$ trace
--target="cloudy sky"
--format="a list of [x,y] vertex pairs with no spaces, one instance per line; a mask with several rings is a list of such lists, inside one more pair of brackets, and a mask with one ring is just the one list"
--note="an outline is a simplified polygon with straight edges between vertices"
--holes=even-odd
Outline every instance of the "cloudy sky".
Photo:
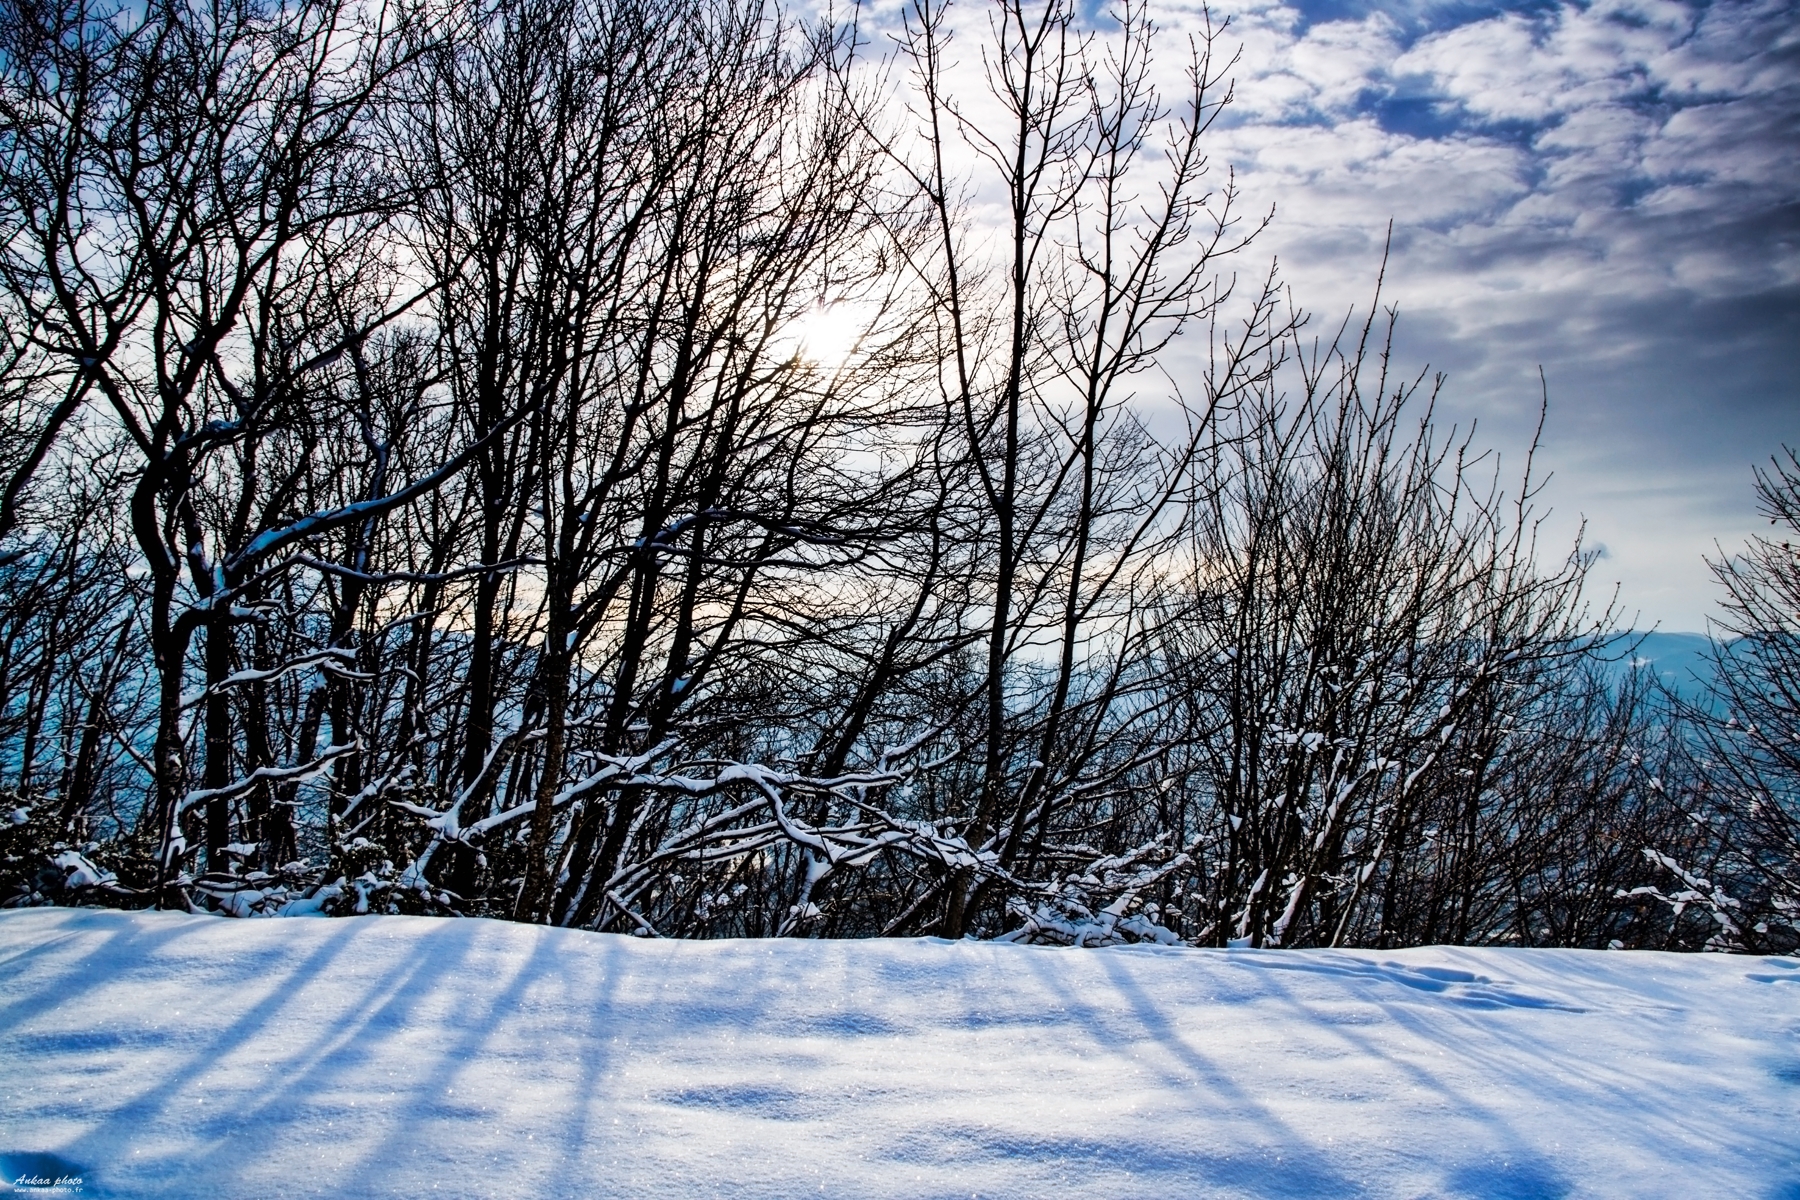
[[[1234,116],[1218,150],[1236,165],[1249,199],[1278,206],[1268,241],[1301,299],[1321,316],[1368,299],[1388,218],[1396,225],[1386,296],[1400,305],[1403,354],[1449,373],[1445,408],[1459,422],[1478,417],[1486,440],[1517,453],[1537,416],[1539,364],[1549,380],[1551,406],[1542,460],[1555,474],[1545,494],[1556,536],[1567,540],[1585,518],[1589,543],[1605,547],[1594,573],[1642,628],[1702,629],[1715,594],[1701,556],[1739,544],[1756,528],[1750,467],[1800,439],[1800,3],[1765,0],[1441,3],[1436,0],[1307,0],[1302,5],[1241,0],[1228,11],[1243,51]],[[1163,5],[1156,10],[1172,36],[1195,15]]]

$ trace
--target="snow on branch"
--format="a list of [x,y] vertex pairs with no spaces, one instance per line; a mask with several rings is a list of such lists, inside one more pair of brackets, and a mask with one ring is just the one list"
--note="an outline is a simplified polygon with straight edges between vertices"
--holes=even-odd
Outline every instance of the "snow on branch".
[[179,811],[183,812],[212,800],[227,799],[241,795],[265,783],[302,781],[311,778],[324,771],[332,762],[345,755],[356,752],[360,747],[358,742],[353,741],[328,747],[310,762],[296,765],[263,767],[240,779],[220,788],[194,790],[187,793],[180,803]]

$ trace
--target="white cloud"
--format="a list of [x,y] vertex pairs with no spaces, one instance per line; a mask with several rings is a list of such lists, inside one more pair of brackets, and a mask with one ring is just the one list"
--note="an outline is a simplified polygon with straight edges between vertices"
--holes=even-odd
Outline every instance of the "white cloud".
[[1800,13],[1778,0],[1732,0],[1700,6],[1657,0],[1602,0],[1533,14],[1503,12],[1434,29],[1380,14],[1309,24],[1294,5],[1250,7],[1233,28],[1246,45],[1239,120],[1227,133],[1249,198],[1280,203],[1271,240],[1302,296],[1329,313],[1368,295],[1387,218],[1397,223],[1387,294],[1401,305],[1403,345],[1453,371],[1447,411],[1482,423],[1515,452],[1536,413],[1536,364],[1550,374],[1553,408],[1545,457],[1561,474],[1549,492],[1568,536],[1582,513],[1613,550],[1604,577],[1622,581],[1625,606],[1682,627],[1698,627],[1713,598],[1701,555],[1753,531],[1748,466],[1800,435],[1800,381],[1790,350],[1800,310]]

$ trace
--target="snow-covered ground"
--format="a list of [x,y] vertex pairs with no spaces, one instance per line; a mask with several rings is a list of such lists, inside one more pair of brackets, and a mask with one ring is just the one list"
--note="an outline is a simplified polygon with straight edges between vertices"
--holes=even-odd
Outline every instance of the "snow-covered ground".
[[668,943],[478,921],[384,918],[256,921],[56,909],[0,913],[0,1150],[9,1176],[48,1170],[80,1175],[84,1197],[681,1197],[704,1196],[1028,1197],[1800,1197],[1800,959],[1435,948],[1395,953],[1038,948],[936,940]]

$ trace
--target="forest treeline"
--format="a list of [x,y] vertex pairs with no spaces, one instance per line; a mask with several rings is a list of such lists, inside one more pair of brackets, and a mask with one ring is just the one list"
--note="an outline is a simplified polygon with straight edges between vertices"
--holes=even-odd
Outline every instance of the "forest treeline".
[[[1391,313],[1309,324],[1252,245],[1267,215],[1246,211],[1208,136],[1232,98],[1222,28],[1160,36],[1136,0],[1094,25],[1071,0],[995,0],[967,13],[915,0],[878,35],[749,0],[406,0],[305,4],[71,1],[0,6],[0,286],[6,426],[0,433],[0,835],[6,903],[105,903],[239,914],[464,913],[668,937],[966,935],[1052,942],[1390,946],[1424,943],[1779,949],[1795,944],[1799,559],[1773,539],[1717,566],[1729,600],[1715,697],[1686,705],[1631,668],[1615,611],[1584,596],[1588,555],[1539,543],[1534,479],[1432,417],[1439,381],[1390,360]],[[1759,478],[1769,516],[1800,533],[1800,466],[1789,455]]]

